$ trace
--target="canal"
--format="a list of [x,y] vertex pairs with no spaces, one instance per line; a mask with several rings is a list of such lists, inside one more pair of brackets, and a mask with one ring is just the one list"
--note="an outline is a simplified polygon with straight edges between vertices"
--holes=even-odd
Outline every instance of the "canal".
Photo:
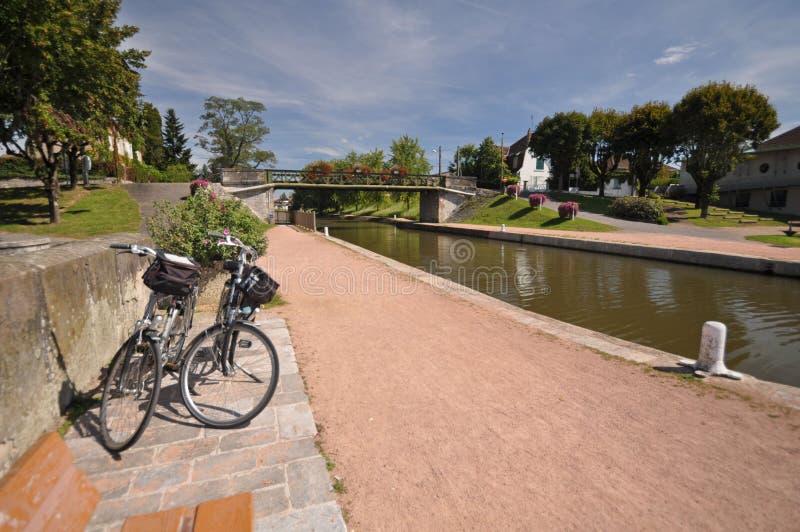
[[728,326],[727,367],[767,380],[800,387],[800,280],[563,249],[504,242],[397,228],[388,224],[326,220],[317,224],[329,226],[331,235],[412,266],[423,269],[528,310],[616,337],[691,358],[697,358],[702,323],[710,320],[721,321]]

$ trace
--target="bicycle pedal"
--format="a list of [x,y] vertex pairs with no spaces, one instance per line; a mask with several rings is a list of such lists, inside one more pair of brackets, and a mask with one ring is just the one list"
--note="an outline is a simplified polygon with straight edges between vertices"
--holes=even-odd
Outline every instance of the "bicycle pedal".
[[173,361],[167,361],[164,365],[164,369],[168,371],[178,371],[179,369],[179,365]]

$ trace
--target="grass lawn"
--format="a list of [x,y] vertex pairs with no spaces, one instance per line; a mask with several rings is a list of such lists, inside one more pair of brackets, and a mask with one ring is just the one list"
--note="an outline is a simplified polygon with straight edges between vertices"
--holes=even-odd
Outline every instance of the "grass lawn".
[[608,214],[610,205],[616,198],[602,197],[591,195],[585,195],[554,191],[549,191],[545,193],[551,200],[561,203],[572,201],[578,203],[581,211],[583,211],[600,214]]
[[48,204],[44,187],[35,187],[0,189],[0,231],[19,232],[47,236],[85,238],[117,232],[138,232],[140,223],[139,207],[122,187],[107,185],[94,185],[87,187],[80,186],[73,190],[62,190],[59,201],[61,212],[61,222],[54,225],[49,223]]
[[561,219],[555,211],[545,208],[540,210],[531,208],[527,200],[512,198],[508,196],[501,196],[480,210],[471,218],[464,223],[468,224],[498,226],[502,224],[514,227],[520,227],[577,231],[607,232],[616,230],[616,227],[576,217],[575,220]]
[[800,247],[800,233],[792,236],[778,235],[755,235],[747,236],[746,239],[749,240],[761,242],[776,246],[785,247]]

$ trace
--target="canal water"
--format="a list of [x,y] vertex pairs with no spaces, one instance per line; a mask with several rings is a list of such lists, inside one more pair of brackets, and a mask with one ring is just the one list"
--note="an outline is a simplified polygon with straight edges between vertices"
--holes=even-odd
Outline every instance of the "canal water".
[[331,235],[412,266],[423,269],[528,310],[613,336],[691,358],[697,358],[702,324],[710,320],[721,321],[728,326],[727,367],[770,381],[800,386],[800,280],[540,246],[528,245],[397,228],[387,224],[325,220]]

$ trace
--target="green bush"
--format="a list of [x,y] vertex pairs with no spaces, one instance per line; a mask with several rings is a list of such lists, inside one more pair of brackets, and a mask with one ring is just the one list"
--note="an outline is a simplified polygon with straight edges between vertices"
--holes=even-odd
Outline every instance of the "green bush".
[[0,157],[0,179],[27,178],[36,178],[37,176],[30,164],[26,159],[14,156],[5,155]]
[[167,182],[191,182],[194,178],[193,174],[190,168],[183,164],[173,164],[167,166],[163,173]]
[[156,245],[170,252],[192,257],[203,265],[207,265],[216,260],[236,258],[237,249],[227,246],[218,246],[216,241],[207,237],[207,231],[221,232],[228,228],[232,235],[239,237],[244,243],[255,248],[262,255],[266,248],[266,239],[264,235],[267,226],[260,220],[238,199],[219,199],[214,192],[203,190],[178,203],[163,201],[155,202],[155,215],[146,223]]
[[166,180],[165,176],[159,169],[141,162],[134,160],[127,167],[126,172],[126,176],[128,180],[138,183],[157,182],[165,182]]
[[643,221],[662,224],[667,221],[663,207],[660,201],[641,197],[629,197],[618,198],[611,203],[609,211],[612,216],[623,219]]

